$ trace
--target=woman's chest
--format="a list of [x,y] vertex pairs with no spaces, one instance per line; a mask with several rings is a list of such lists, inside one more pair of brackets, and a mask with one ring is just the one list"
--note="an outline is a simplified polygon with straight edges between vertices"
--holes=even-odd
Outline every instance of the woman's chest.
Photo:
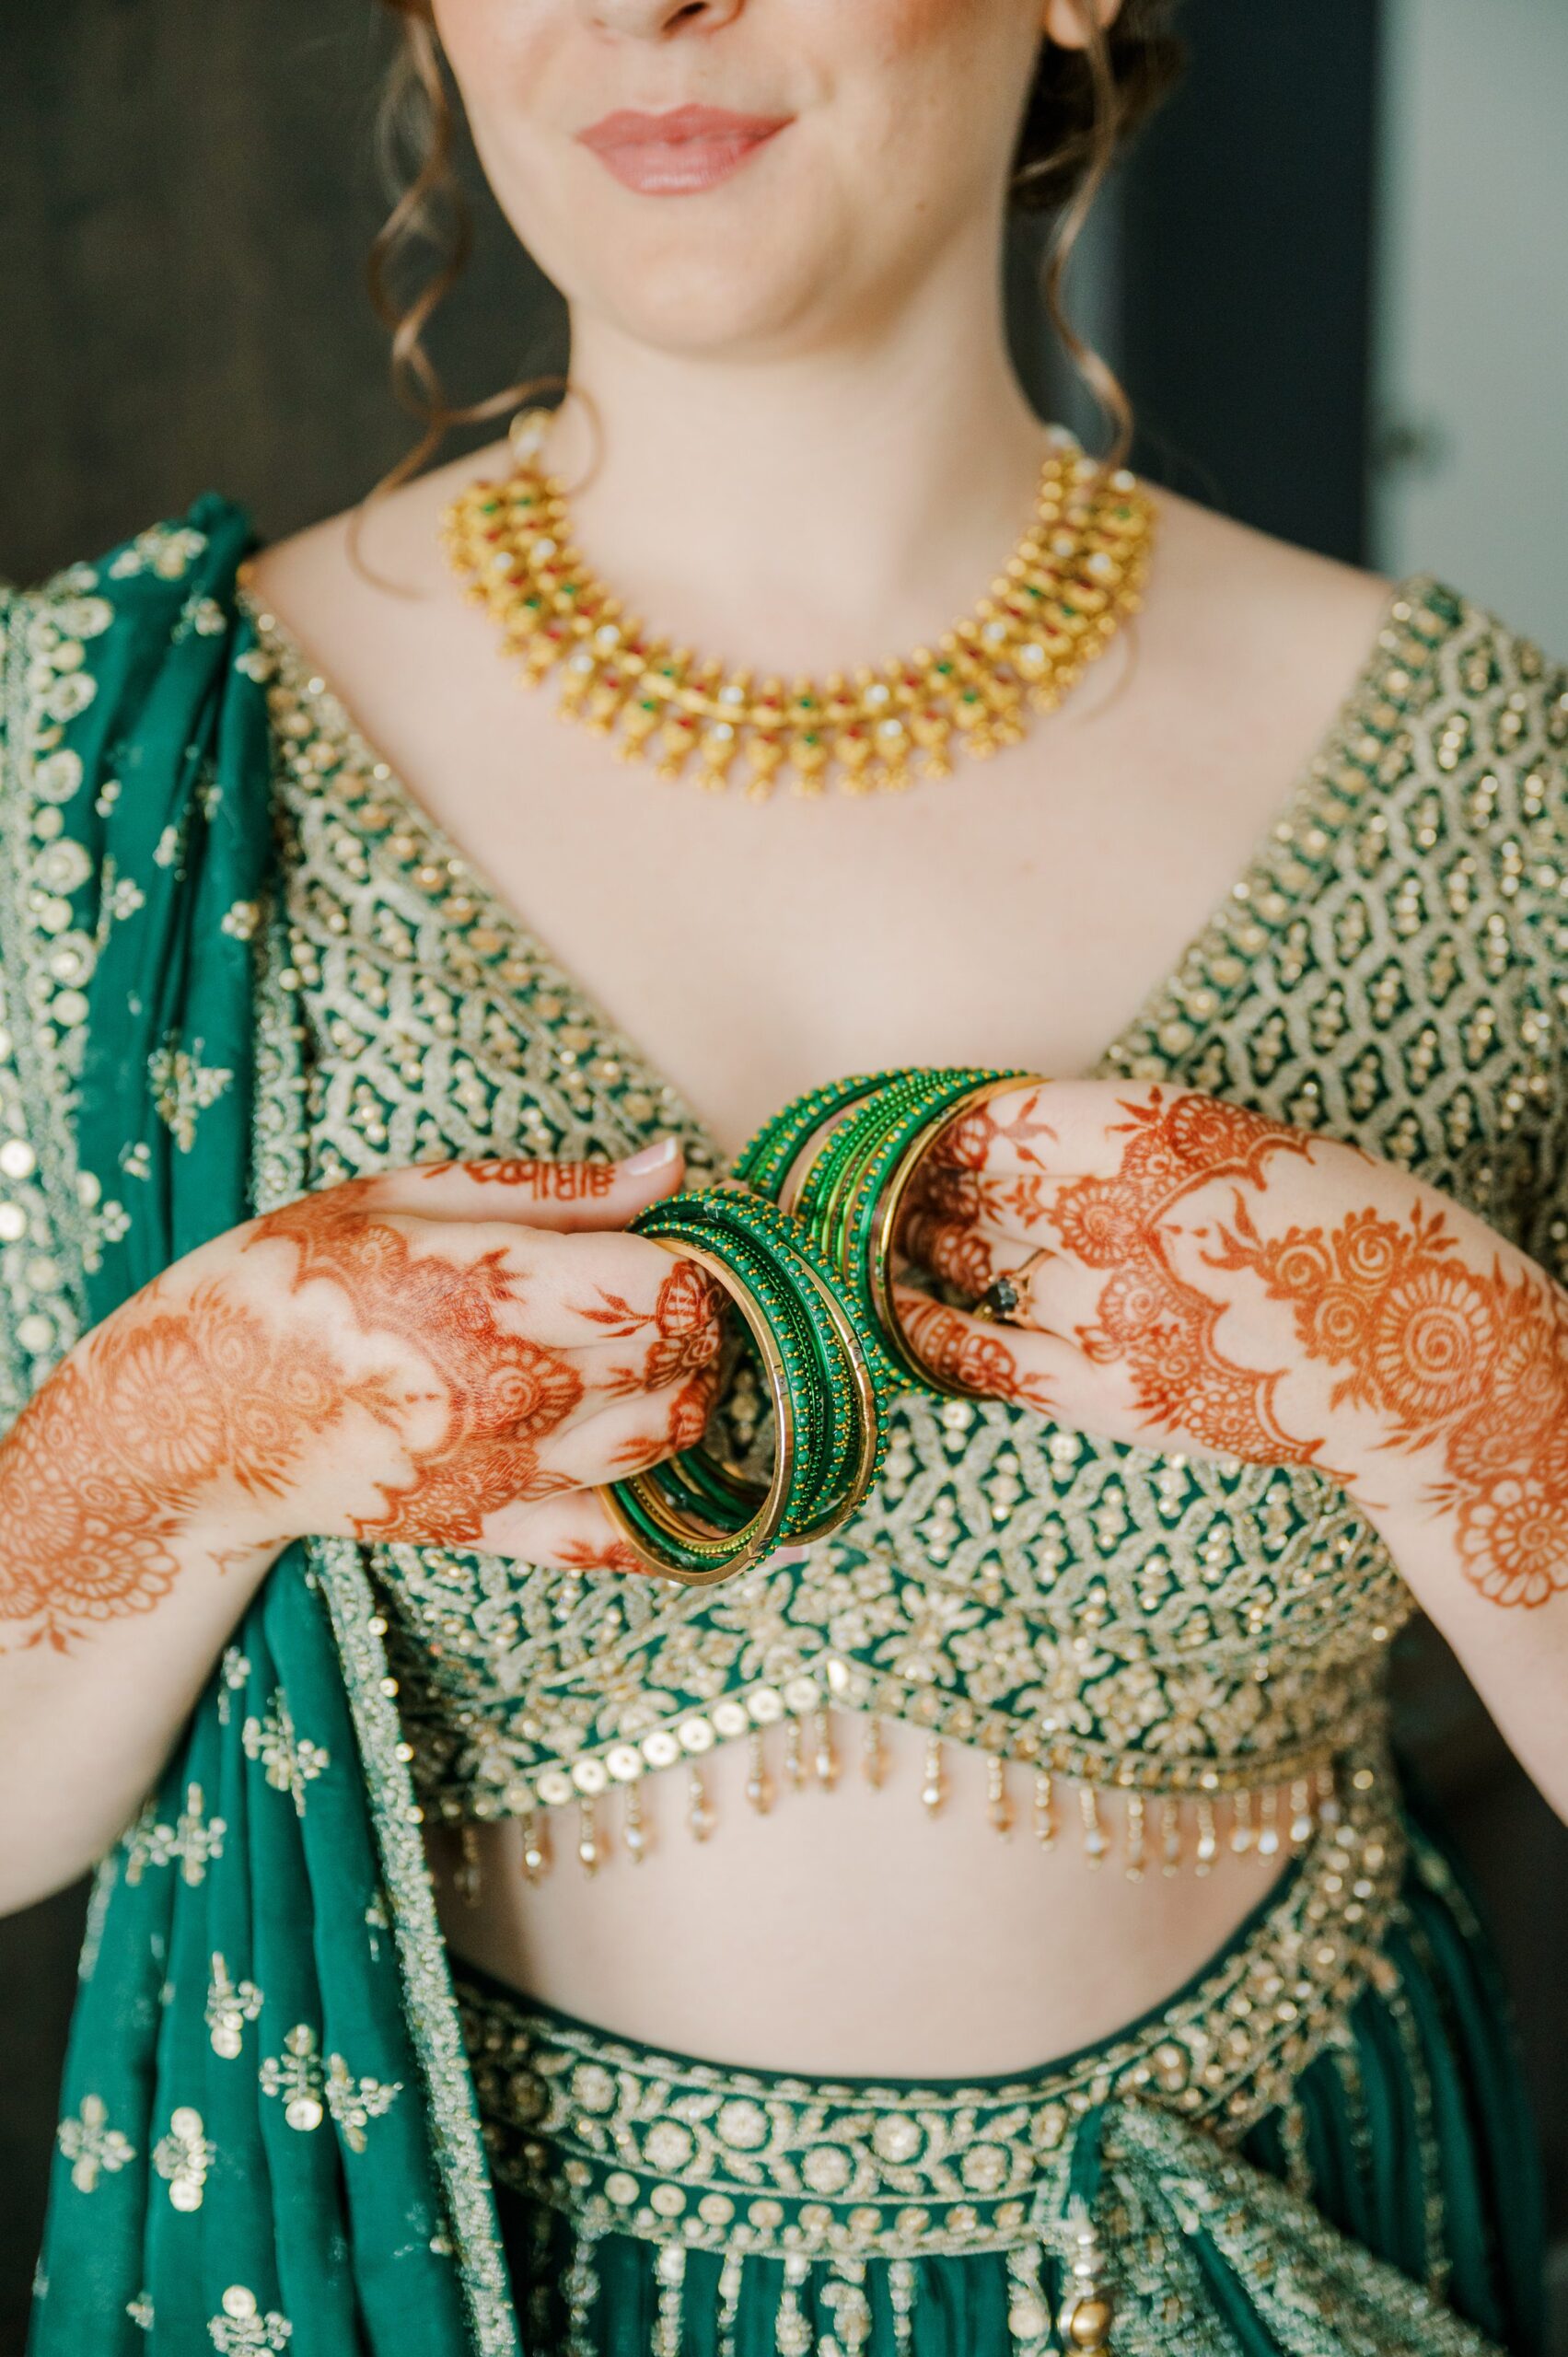
[[[963,789],[956,779],[929,786],[931,817],[916,823],[870,799],[832,814],[807,805],[764,839],[771,807],[679,811],[676,788],[641,779],[611,828],[579,806],[526,857],[505,818],[489,865],[534,881],[552,919],[549,946],[412,802],[385,767],[296,681],[275,686],[287,900],[329,1168],[354,1169],[436,1155],[621,1153],[664,1129],[681,1134],[694,1178],[726,1161],[760,1119],[835,1071],[965,1061],[1165,1080],[1230,1097],[1307,1129],[1321,1128],[1415,1170],[1507,1231],[1529,1186],[1548,1028],[1509,908],[1510,866],[1471,825],[1469,789],[1416,761],[1400,706],[1365,698],[1225,889],[1225,852],[1202,831],[1186,847],[1150,826],[1135,858],[1120,826],[1062,805],[1049,825],[1004,784],[984,831],[950,823]],[[1213,870],[1211,915],[1191,929],[1204,863]],[[1065,912],[1059,865],[1083,905]],[[831,826],[830,858],[810,830]]]
[[1208,713],[1184,704],[1180,728],[1161,730],[1157,697],[1059,714],[992,761],[959,759],[952,774],[896,794],[802,795],[782,787],[761,803],[657,777],[649,764],[616,762],[600,743],[526,698],[495,707],[478,682],[456,710],[416,699],[391,731],[435,827],[422,827],[401,795],[400,832],[479,851],[486,884],[475,890],[600,1010],[606,1026],[633,1038],[728,1152],[782,1101],[835,1072],[921,1062],[1008,1063],[1063,1075],[1093,1070],[1211,915],[1266,832],[1301,752],[1299,730],[1238,685]]

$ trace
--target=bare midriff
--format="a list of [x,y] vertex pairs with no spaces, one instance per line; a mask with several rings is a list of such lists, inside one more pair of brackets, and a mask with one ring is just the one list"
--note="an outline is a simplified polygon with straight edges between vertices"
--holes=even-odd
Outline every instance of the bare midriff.
[[476,1827],[477,1897],[459,1895],[459,1839],[445,1828],[428,1836],[440,1912],[453,1955],[552,2006],[646,2044],[758,2069],[914,2078],[989,2074],[1032,2067],[1109,2035],[1160,2003],[1204,1966],[1286,1871],[1288,1856],[1222,1848],[1211,1873],[1162,1874],[1156,1863],[1132,1880],[1114,1853],[1091,1866],[1069,1824],[1049,1852],[1034,1839],[1026,1809],[1005,1835],[987,1820],[987,1760],[976,1750],[946,1746],[946,1797],[934,1816],[921,1804],[923,1737],[907,1725],[883,1724],[886,1781],[876,1790],[847,1759],[830,1793],[815,1782],[781,1794],[765,1816],[747,1805],[745,1746],[721,1747],[704,1764],[715,1829],[699,1842],[687,1829],[679,1776],[650,1780],[648,1852],[640,1863],[612,1847],[591,1875],[558,1837],[552,1871],[530,1884],[516,1821]]

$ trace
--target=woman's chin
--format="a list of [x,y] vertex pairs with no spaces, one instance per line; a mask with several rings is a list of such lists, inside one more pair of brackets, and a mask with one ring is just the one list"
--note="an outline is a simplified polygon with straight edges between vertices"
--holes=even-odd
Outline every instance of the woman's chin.
[[783,357],[791,349],[819,339],[833,312],[846,308],[842,269],[804,254],[773,254],[754,240],[703,248],[697,240],[680,249],[662,240],[656,250],[616,253],[613,269],[594,279],[585,273],[565,284],[575,308],[598,313],[626,335],[668,354]]

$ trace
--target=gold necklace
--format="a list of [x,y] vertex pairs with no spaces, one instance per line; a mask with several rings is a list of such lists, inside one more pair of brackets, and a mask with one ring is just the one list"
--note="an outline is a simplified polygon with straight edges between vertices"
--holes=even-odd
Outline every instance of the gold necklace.
[[955,747],[981,758],[1023,737],[1025,707],[1051,711],[1140,602],[1154,521],[1153,500],[1127,470],[1094,485],[1095,466],[1068,430],[1052,427],[1030,524],[986,597],[931,648],[822,681],[751,677],[654,638],[591,574],[571,540],[566,493],[538,459],[552,412],[541,409],[519,416],[512,438],[517,465],[505,482],[476,481],[446,510],[442,531],[452,564],[496,622],[530,686],[562,666],[558,712],[610,738],[619,756],[654,761],[660,777],[676,777],[695,755],[700,784],[721,790],[742,763],[747,795],[763,799],[787,769],[796,793],[820,795],[835,764],[845,792],[909,787],[917,753],[925,777],[947,776]]

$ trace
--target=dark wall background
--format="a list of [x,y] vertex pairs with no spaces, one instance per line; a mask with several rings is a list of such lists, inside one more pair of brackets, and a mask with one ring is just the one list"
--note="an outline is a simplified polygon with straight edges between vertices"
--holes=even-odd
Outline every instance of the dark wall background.
[[[11,0],[0,14],[0,575],[25,580],[101,548],[213,486],[246,501],[264,534],[277,536],[353,500],[404,447],[408,435],[386,391],[381,338],[359,293],[365,251],[381,209],[370,157],[371,101],[384,50],[371,0],[231,0],[203,9],[167,0],[57,0],[45,11]],[[1377,10],[1372,0],[1317,0],[1310,10],[1260,7],[1257,0],[1185,0],[1194,71],[1110,195],[1079,284],[1086,314],[1126,377],[1141,422],[1135,461],[1150,475],[1272,531],[1352,560],[1362,557],[1366,467],[1366,308],[1373,195]],[[1403,1646],[1399,1685],[1408,1743],[1438,1796],[1495,1921],[1549,2143],[1558,2222],[1568,2226],[1568,2056],[1560,1930],[1568,1918],[1568,1837],[1509,1759],[1449,1657],[1427,1631]],[[79,1889],[0,1924],[0,2349],[20,2348],[82,1914]],[[561,307],[479,190],[477,258],[435,342],[455,391],[472,398],[524,370],[560,370],[566,344]],[[1020,236],[1008,260],[1018,362],[1043,411],[1078,416],[1031,292],[1039,230]]]

